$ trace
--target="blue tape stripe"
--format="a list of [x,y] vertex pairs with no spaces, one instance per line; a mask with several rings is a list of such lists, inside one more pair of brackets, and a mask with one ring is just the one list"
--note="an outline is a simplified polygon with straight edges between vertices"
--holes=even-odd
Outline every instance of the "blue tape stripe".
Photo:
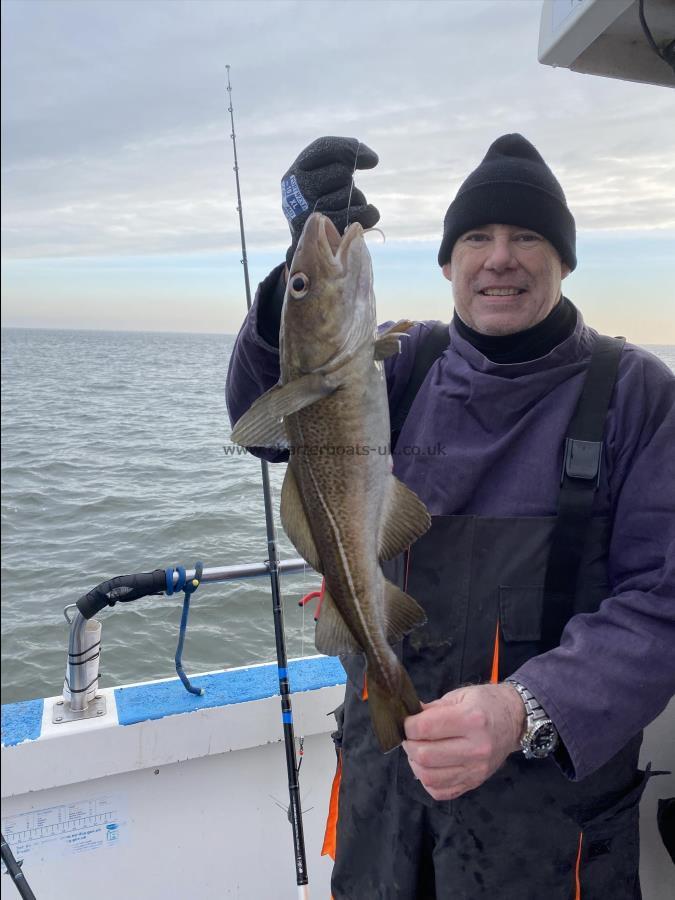
[[[114,689],[120,725],[128,725],[200,709],[216,707],[256,700],[279,695],[278,668],[275,663],[195,677],[191,679],[193,684],[204,687],[208,693],[200,697],[187,693],[178,678],[160,682],[151,682],[131,687]],[[288,669],[295,693],[316,690],[326,687],[346,684],[346,675],[338,659],[332,656],[289,661]],[[44,701],[40,699],[2,705],[2,742],[4,746],[13,746],[27,740],[35,740],[40,737]]]
[[288,669],[283,667],[279,667],[278,670],[279,677],[280,679],[284,679],[288,678]]
[[2,745],[6,747],[17,745],[25,741],[35,740],[41,736],[41,730],[44,702],[41,698],[2,706]]
[[[261,699],[279,695],[278,667],[275,663],[205,675],[191,677],[192,685],[205,688],[205,696],[198,697],[186,692],[178,678],[165,682],[144,684],[115,690],[115,694],[120,725],[128,725],[200,709],[215,707]],[[346,676],[338,658],[332,657],[320,657],[301,660],[291,660],[287,666],[294,693],[313,690],[333,685],[345,684]]]
[[292,724],[293,720],[292,711],[282,711],[282,722],[285,724]]

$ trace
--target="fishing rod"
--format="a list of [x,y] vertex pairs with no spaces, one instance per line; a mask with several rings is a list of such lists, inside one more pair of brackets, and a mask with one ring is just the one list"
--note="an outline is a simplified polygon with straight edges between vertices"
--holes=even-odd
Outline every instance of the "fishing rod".
[[[281,706],[290,802],[288,816],[292,827],[298,895],[301,900],[309,897],[307,868],[298,775],[299,770],[296,757],[295,742],[289,680],[279,572],[279,564],[269,476],[269,466],[266,460],[261,460],[261,466],[268,551],[268,565],[270,578]],[[237,209],[239,220],[247,307],[250,312],[252,303],[251,297],[240,185],[230,78],[230,66],[226,64],[229,101],[228,110],[230,114],[237,199]]]
[[11,878],[19,893],[23,900],[36,900],[35,895],[29,885],[22,870],[22,861],[17,861],[11,849],[2,834],[1,839],[1,851],[2,861],[5,865],[7,869],[7,873]]

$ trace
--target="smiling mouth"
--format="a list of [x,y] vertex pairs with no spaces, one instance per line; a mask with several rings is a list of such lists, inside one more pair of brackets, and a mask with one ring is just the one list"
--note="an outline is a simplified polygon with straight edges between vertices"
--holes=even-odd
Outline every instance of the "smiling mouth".
[[526,292],[525,289],[519,288],[487,288],[477,292],[483,296],[490,297],[509,297],[521,295]]

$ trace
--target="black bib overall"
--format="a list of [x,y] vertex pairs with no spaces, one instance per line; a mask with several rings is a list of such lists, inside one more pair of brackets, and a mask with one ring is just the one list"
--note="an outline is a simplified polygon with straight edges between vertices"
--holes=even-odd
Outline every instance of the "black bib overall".
[[[567,779],[553,759],[529,760],[515,752],[485,784],[453,801],[435,802],[414,778],[402,747],[384,756],[374,739],[367,702],[362,700],[365,661],[356,655],[342,659],[348,675],[342,736],[342,769],[332,890],[334,900],[495,900],[636,900],[641,897],[638,879],[638,804],[648,776],[637,768],[641,733],[598,771],[579,783]],[[456,515],[432,517],[432,528],[404,555],[384,566],[386,576],[400,584],[426,609],[427,623],[405,638],[398,650],[422,700],[429,701],[463,685],[489,682],[494,673],[496,633],[499,628],[498,676],[501,681],[543,650],[542,626],[547,568],[556,516],[497,518]],[[607,518],[594,518],[586,532],[572,614],[595,611],[608,593],[606,565],[610,528]]]

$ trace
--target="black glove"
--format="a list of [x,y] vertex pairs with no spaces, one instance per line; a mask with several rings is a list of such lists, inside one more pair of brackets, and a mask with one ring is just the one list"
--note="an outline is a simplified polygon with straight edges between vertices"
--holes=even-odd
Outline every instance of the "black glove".
[[381,217],[377,208],[367,202],[363,193],[353,185],[353,170],[373,168],[378,162],[378,155],[366,145],[353,138],[326,136],[317,139],[303,150],[282,178],[282,206],[292,232],[292,243],[287,252],[286,259],[289,267],[305,223],[310,214],[315,211],[321,212],[328,216],[341,234],[350,223],[357,221],[365,228],[373,227]]

